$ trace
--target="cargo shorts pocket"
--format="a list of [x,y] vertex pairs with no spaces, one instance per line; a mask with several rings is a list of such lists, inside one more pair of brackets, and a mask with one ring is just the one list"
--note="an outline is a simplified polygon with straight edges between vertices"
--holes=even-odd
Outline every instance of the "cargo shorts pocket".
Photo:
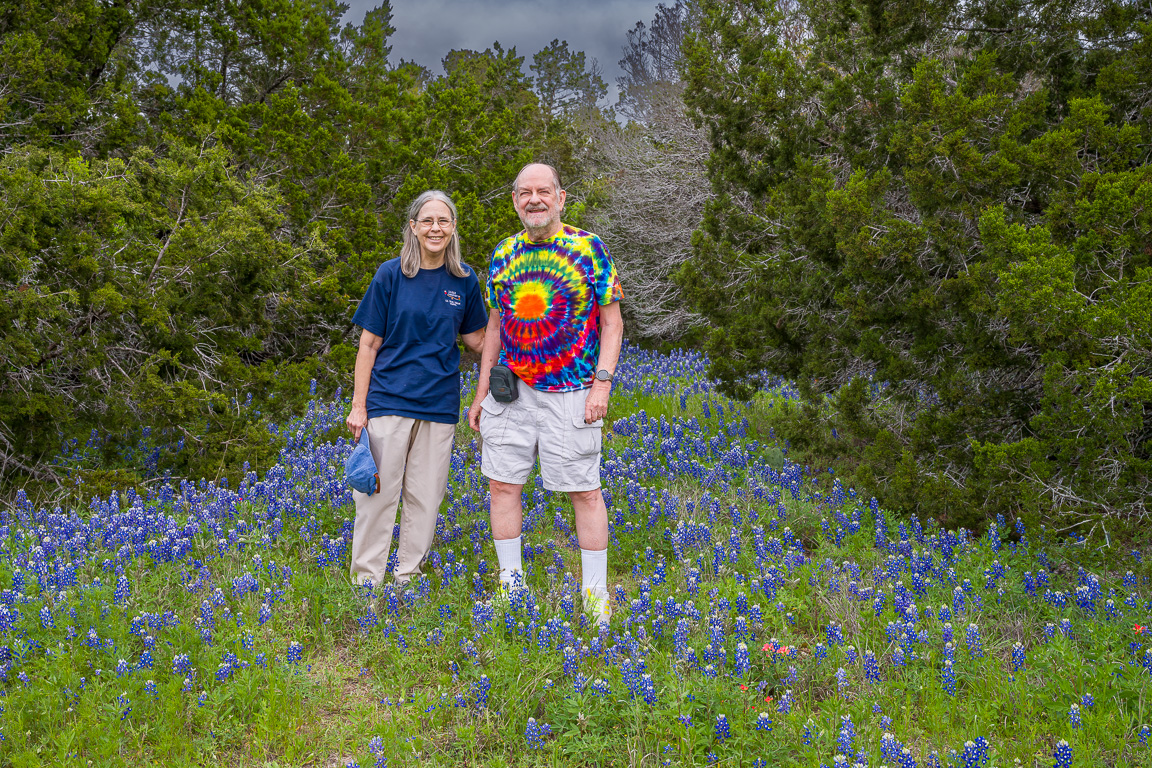
[[489,393],[481,402],[482,410],[479,421],[479,430],[483,442],[498,445],[502,442],[507,429],[508,417],[503,415],[507,405],[498,401]]
[[583,459],[592,456],[599,456],[602,445],[602,430],[603,420],[598,420],[592,423],[585,423],[582,414],[572,418],[568,438],[566,442],[566,459],[571,460]]

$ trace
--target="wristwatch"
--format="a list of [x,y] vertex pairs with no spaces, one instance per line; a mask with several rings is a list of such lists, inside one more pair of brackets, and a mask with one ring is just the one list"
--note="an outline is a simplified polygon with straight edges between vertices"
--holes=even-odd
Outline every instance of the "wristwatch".
[[599,381],[612,381],[614,374],[610,372],[605,369],[598,369],[595,375],[595,379]]

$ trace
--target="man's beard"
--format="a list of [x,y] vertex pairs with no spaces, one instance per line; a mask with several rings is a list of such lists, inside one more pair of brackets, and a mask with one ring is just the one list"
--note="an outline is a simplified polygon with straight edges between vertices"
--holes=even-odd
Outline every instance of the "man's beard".
[[521,218],[522,223],[526,229],[542,229],[554,223],[555,218],[552,212],[548,210],[533,212],[526,212]]

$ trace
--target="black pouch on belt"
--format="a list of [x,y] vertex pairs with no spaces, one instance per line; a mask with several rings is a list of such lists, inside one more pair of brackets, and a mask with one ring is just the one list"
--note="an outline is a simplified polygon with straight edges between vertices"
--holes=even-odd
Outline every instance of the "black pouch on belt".
[[490,373],[490,392],[495,400],[502,403],[510,403],[518,399],[518,379],[508,367],[503,365],[494,365]]

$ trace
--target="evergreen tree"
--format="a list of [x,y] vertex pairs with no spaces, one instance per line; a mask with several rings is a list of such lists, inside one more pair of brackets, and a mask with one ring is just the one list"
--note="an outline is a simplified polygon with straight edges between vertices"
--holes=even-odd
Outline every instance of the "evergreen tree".
[[339,25],[346,6],[333,0],[142,0],[138,2],[79,2],[60,9],[21,0],[0,10],[0,257],[0,348],[8,365],[0,376],[0,487],[7,491],[33,477],[49,486],[65,478],[55,458],[62,445],[96,433],[108,466],[132,459],[144,430],[151,448],[163,448],[158,462],[125,469],[120,483],[168,469],[182,475],[238,473],[243,463],[275,450],[258,416],[291,413],[309,395],[308,378],[320,376],[329,392],[349,380],[356,347],[351,315],[378,263],[397,254],[407,205],[423,188],[442,187],[458,200],[465,256],[482,274],[493,245],[519,228],[507,195],[516,170],[531,158],[550,153],[576,164],[569,131],[543,126],[522,57],[502,48],[450,54],[442,78],[411,62],[388,64],[391,11],[387,2],[367,13],[361,25]]
[[[953,3],[790,2],[701,0],[699,24],[687,35],[688,104],[711,136],[710,174],[717,199],[710,205],[681,285],[717,329],[710,341],[714,370],[731,391],[747,396],[763,370],[794,378],[814,392],[840,392],[839,426],[867,444],[861,478],[883,486],[889,503],[969,523],[990,512],[1056,508],[1079,514],[1144,514],[1152,491],[1149,450],[1152,437],[1152,320],[1146,287],[1152,271],[1148,218],[1150,119],[1147,78],[1152,22],[1147,6],[1123,2]],[[886,389],[870,400],[866,378]]]

